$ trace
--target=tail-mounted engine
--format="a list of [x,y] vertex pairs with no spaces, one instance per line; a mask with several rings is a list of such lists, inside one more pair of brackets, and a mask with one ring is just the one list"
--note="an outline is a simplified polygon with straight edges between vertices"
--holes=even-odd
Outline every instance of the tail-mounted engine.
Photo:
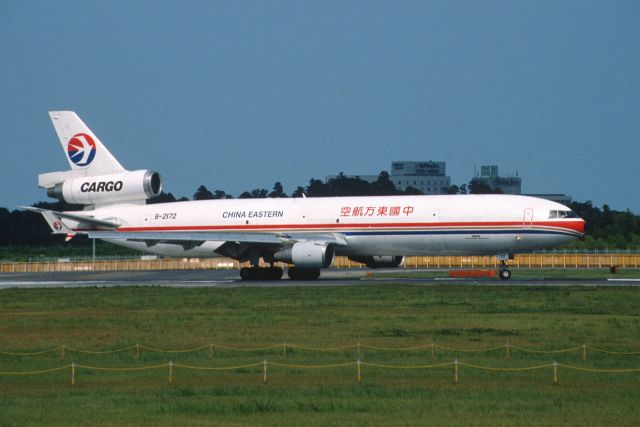
[[162,188],[162,180],[159,173],[151,170],[139,170],[137,171],[128,171],[114,174],[84,177],[77,177],[64,180],[47,189],[48,196],[71,204],[98,205],[126,202],[143,201],[160,195]]

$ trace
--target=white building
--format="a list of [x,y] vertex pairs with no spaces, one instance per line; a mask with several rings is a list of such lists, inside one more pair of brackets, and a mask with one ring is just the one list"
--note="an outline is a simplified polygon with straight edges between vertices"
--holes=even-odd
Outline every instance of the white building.
[[403,191],[410,187],[416,188],[424,194],[446,194],[451,185],[451,178],[446,175],[446,162],[423,161],[419,162],[413,161],[394,161],[391,166],[390,179],[398,189]]
[[[412,187],[420,191],[424,194],[446,194],[451,184],[451,178],[446,175],[446,162],[420,161],[394,161],[391,165],[391,170],[388,177],[398,190],[405,191],[408,187]],[[378,180],[378,175],[343,175],[349,178],[357,178],[372,183]],[[331,179],[337,179],[338,175],[326,176],[326,183]]]

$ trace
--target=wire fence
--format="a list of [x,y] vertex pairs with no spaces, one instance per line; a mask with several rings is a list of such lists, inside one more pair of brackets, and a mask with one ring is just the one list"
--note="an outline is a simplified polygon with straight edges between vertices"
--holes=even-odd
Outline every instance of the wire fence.
[[70,353],[96,355],[121,353],[131,351],[137,360],[143,351],[168,354],[193,353],[207,351],[211,357],[218,351],[222,350],[248,352],[262,352],[272,350],[282,351],[282,355],[286,357],[289,350],[313,352],[347,352],[356,351],[358,355],[365,350],[373,350],[383,352],[423,352],[434,356],[438,353],[471,354],[475,353],[504,352],[505,358],[510,361],[514,352],[554,355],[574,352],[579,354],[583,360],[587,360],[589,353],[600,353],[615,356],[640,356],[640,350],[611,350],[585,344],[557,349],[546,349],[521,346],[508,343],[496,346],[472,348],[453,347],[434,342],[409,346],[388,347],[371,345],[364,343],[358,342],[341,346],[307,346],[284,341],[283,343],[250,346],[230,345],[211,343],[183,349],[165,349],[137,343],[129,346],[112,349],[103,350],[83,349],[62,345],[50,349],[27,351],[16,351],[0,350],[0,356],[36,356],[51,353],[59,353],[62,360]]
[[[168,384],[173,384],[178,371],[184,376],[189,370],[212,373],[221,372],[259,374],[263,383],[267,383],[269,373],[275,369],[281,371],[352,369],[357,382],[361,382],[363,370],[373,371],[380,370],[437,370],[452,369],[453,384],[458,384],[461,370],[465,369],[499,373],[511,373],[544,370],[549,370],[552,384],[558,385],[560,369],[574,371],[587,374],[633,374],[640,373],[640,368],[632,367],[610,368],[579,366],[555,361],[527,366],[493,366],[457,359],[436,363],[433,358],[437,355],[443,357],[450,355],[504,352],[505,359],[511,360],[514,352],[537,354],[558,355],[576,352],[584,363],[592,352],[615,356],[640,356],[640,350],[617,349],[611,350],[585,344],[563,348],[549,349],[516,345],[508,343],[503,345],[471,348],[453,347],[434,342],[409,346],[385,347],[358,342],[340,346],[309,346],[285,342],[276,344],[242,346],[211,343],[182,349],[168,349],[138,344],[106,350],[84,349],[63,345],[44,350],[22,351],[0,351],[0,356],[9,357],[26,357],[57,353],[62,360],[73,355],[103,355],[132,352],[136,360],[140,359],[143,351],[151,353],[173,355],[207,351],[212,361],[216,352],[220,350],[249,352],[282,351],[282,356],[287,359],[288,351],[295,350],[303,352],[331,352],[342,353],[355,351],[354,360],[338,363],[312,364],[289,363],[281,361],[270,361],[266,358],[227,366],[207,366],[173,362],[134,366],[103,366],[74,362],[47,369],[0,371],[0,377],[45,376],[68,370],[71,387],[75,386],[80,372],[96,371],[110,373],[164,370],[168,378]],[[389,353],[415,352],[419,356],[431,355],[433,362],[425,364],[408,364],[386,363],[364,360],[361,352],[366,351]]]
[[270,362],[266,360],[253,363],[230,366],[198,366],[175,363],[171,361],[167,363],[143,366],[125,367],[109,367],[80,364],[74,362],[70,364],[43,370],[23,371],[0,371],[0,377],[7,376],[31,376],[48,375],[55,372],[70,370],[70,383],[72,387],[76,385],[79,370],[110,372],[135,372],[164,369],[168,370],[168,385],[173,384],[177,369],[208,372],[217,371],[237,371],[255,368],[261,368],[262,374],[262,382],[266,384],[268,380],[268,373],[270,368],[292,369],[299,370],[320,370],[339,369],[349,367],[355,367],[355,380],[361,383],[363,368],[390,370],[425,370],[447,368],[453,367],[453,383],[458,385],[460,370],[464,368],[493,372],[515,372],[532,371],[549,369],[552,373],[552,385],[559,385],[559,372],[560,368],[586,373],[623,374],[635,374],[640,373],[640,368],[597,368],[583,367],[555,362],[540,365],[511,367],[500,367],[488,366],[465,362],[455,359],[451,362],[420,365],[396,365],[362,361],[358,359],[352,362],[322,365],[307,365]]

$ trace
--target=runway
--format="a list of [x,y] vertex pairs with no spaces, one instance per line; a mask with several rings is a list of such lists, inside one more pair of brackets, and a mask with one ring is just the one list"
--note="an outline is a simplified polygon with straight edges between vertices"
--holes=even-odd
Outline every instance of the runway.
[[[322,272],[321,278],[316,281],[297,281],[286,279],[275,281],[242,281],[237,270],[190,270],[154,271],[85,272],[35,273],[0,273],[0,290],[12,288],[60,288],[137,286],[190,287],[223,287],[227,288],[240,287],[349,286],[379,285],[397,283],[431,286],[448,285],[497,286],[640,286],[640,279],[577,279],[573,278],[557,279],[518,279],[516,270],[512,279],[508,281],[503,281],[497,278],[449,278],[446,271],[442,269],[442,277],[428,278],[411,278],[393,277],[395,270],[375,270],[376,274],[371,275],[372,270],[364,269],[330,269]],[[401,270],[400,273],[411,272],[419,272],[425,270]],[[381,278],[378,274],[385,274]]]

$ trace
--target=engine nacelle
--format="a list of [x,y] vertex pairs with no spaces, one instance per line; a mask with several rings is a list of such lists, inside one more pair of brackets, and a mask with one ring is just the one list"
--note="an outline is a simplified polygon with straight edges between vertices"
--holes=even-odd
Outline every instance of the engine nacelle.
[[363,263],[370,268],[396,268],[402,266],[404,262],[405,258],[404,256],[369,256],[365,257],[348,257],[353,261]]
[[333,245],[326,242],[303,241],[295,243],[292,247],[280,251],[274,254],[274,260],[292,263],[299,268],[326,268],[332,265],[335,255],[335,249]]
[[140,170],[136,171],[129,171],[116,174],[73,178],[57,184],[46,191],[49,196],[71,204],[96,205],[119,202],[141,201],[158,196],[162,190],[162,180],[159,173],[151,170]]

